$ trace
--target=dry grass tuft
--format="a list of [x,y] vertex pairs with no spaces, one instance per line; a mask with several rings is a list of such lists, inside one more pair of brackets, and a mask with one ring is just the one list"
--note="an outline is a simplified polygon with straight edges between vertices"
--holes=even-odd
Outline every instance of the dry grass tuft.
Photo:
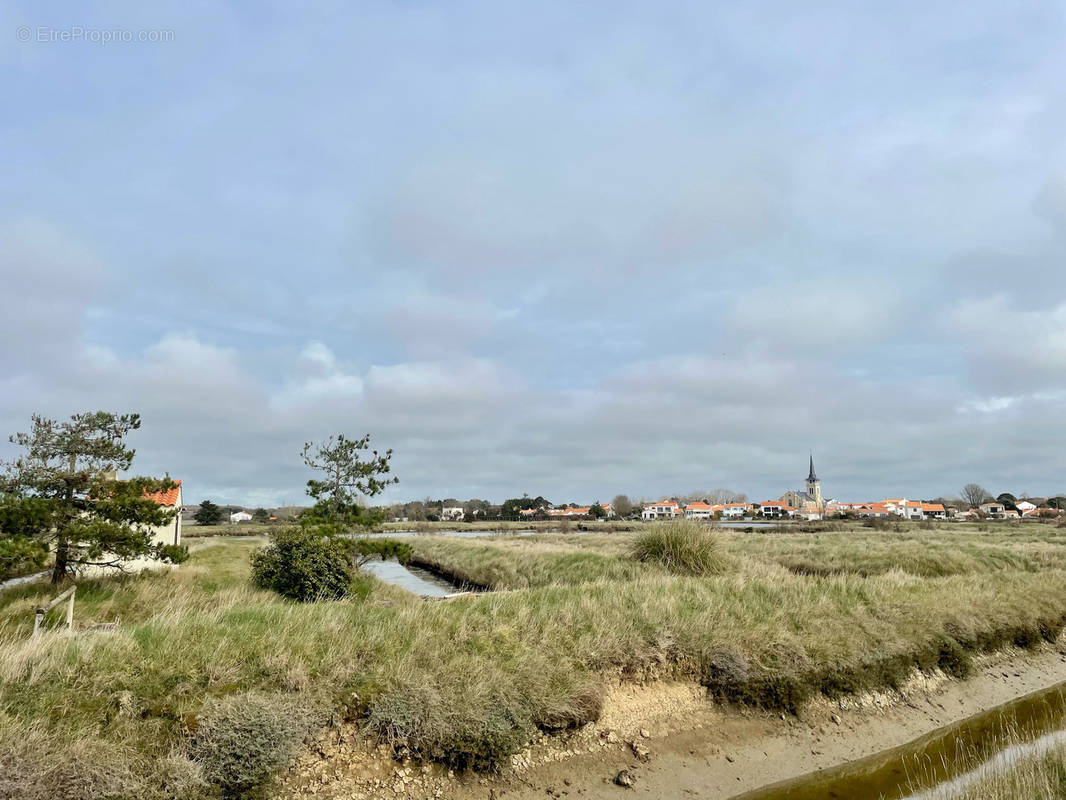
[[662,523],[638,535],[632,543],[630,553],[633,558],[642,562],[650,562],[661,566],[673,574],[697,576],[713,575],[722,572],[724,565],[718,539],[705,525],[689,520],[680,520]]

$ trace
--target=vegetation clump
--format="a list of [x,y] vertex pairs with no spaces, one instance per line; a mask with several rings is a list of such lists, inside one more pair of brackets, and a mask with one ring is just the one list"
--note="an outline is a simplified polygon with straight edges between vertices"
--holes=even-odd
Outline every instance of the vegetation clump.
[[257,587],[272,590],[285,597],[302,602],[337,599],[345,596],[350,590],[354,575],[353,567],[348,550],[343,540],[324,535],[311,528],[287,528],[272,536],[271,544],[252,555],[252,581]]
[[271,774],[287,765],[302,742],[323,723],[320,714],[284,695],[268,695],[246,693],[215,699],[209,699],[187,733],[187,748],[191,757],[199,766],[204,780],[221,789],[225,797],[251,797],[262,796],[264,785]]
[[698,523],[686,520],[669,522],[654,526],[649,530],[636,536],[631,548],[631,556],[638,561],[657,563],[672,573],[680,575],[702,576],[716,574],[722,571],[723,564],[717,537]]

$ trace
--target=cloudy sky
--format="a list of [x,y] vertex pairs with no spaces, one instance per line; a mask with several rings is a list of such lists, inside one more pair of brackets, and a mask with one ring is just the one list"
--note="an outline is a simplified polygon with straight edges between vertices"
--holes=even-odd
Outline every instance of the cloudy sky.
[[435,496],[503,498],[527,492],[569,502],[727,486],[760,500],[801,484],[812,449],[827,496],[850,500],[957,493],[964,482],[1037,495],[1066,490],[1066,9],[1061,2],[736,3],[404,2],[285,4],[5,3],[0,13],[0,430],[26,430],[33,411],[58,416],[99,408],[142,413],[135,470],[183,478],[188,499],[261,505],[299,501],[307,475],[298,458],[302,442],[342,431],[395,450],[393,500]]

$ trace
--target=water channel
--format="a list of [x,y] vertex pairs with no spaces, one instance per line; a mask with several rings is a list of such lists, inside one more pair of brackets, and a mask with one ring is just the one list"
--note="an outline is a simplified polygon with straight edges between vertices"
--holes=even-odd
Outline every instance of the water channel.
[[462,590],[452,583],[425,569],[411,565],[404,566],[393,560],[385,561],[375,560],[365,563],[362,568],[382,580],[400,587],[420,596],[434,598],[444,597],[458,593]]
[[1066,687],[1064,683],[1020,698],[932,732],[902,746],[833,768],[806,775],[740,795],[734,800],[877,800],[930,800],[951,797],[982,778],[1005,770],[1025,757],[1045,752],[1066,741]]

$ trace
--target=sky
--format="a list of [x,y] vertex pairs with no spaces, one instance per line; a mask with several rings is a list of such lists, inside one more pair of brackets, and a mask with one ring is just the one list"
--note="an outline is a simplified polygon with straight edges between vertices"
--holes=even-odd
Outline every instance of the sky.
[[0,432],[27,431],[33,412],[60,418],[93,409],[141,413],[133,472],[182,478],[186,498],[254,506],[301,502],[308,473],[299,456],[302,444],[342,432],[391,449],[398,483],[378,500],[542,495],[556,502],[586,502],[727,487],[761,501],[802,485],[812,451],[825,495],[844,500],[957,495],[966,482],[1032,496],[1066,492],[1066,5],[1058,2],[736,3],[523,2],[189,3],[15,3],[0,6]]

